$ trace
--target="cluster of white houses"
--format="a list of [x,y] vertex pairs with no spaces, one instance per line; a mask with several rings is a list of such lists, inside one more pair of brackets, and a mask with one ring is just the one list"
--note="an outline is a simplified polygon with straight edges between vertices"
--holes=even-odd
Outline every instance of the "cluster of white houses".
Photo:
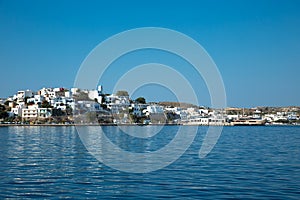
[[[67,107],[74,108],[75,104],[74,100],[72,97],[72,92],[63,88],[41,88],[38,92],[34,92],[31,90],[25,90],[19,91],[13,96],[8,98],[7,101],[9,102],[8,104],[11,109],[10,115],[22,117],[22,119],[31,119],[40,118],[38,119],[49,118],[52,114],[52,109],[59,109],[63,111],[67,109]],[[48,103],[49,107],[44,107],[42,106],[44,102]]]
[[[76,88],[67,89],[65,88],[43,88],[36,92],[29,90],[25,90],[19,91],[14,95],[5,100],[10,108],[9,115],[22,118],[22,120],[47,119],[53,116],[54,110],[59,110],[64,112],[68,109],[73,111],[73,115],[80,114],[81,111],[85,112],[87,111],[106,112],[113,116],[113,123],[133,123],[132,116],[143,119],[143,123],[166,123],[164,122],[179,124],[212,125],[225,125],[245,117],[242,113],[229,114],[228,109],[219,110],[200,107],[180,107],[162,106],[156,103],[151,103],[149,104],[133,101],[126,95],[122,96],[114,94],[110,95],[104,95],[102,86],[98,86],[97,90],[83,90]],[[284,120],[299,120],[299,115],[295,112],[279,112],[275,114],[264,114],[259,110],[255,110],[252,115],[246,117],[253,119],[259,119],[269,123],[275,123]]]

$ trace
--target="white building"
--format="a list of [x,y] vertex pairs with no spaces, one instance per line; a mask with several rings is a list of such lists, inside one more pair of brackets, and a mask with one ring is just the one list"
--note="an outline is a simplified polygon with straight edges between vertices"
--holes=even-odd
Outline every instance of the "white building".
[[143,110],[147,109],[148,104],[141,104],[133,103],[133,105],[132,103],[130,107],[132,110],[132,114],[136,116],[140,117],[144,114],[143,111]]
[[51,110],[53,109],[49,108],[38,108],[37,112],[38,110],[38,118],[47,118],[51,117]]
[[37,118],[35,119],[42,118],[47,118],[51,116],[51,109],[47,108],[38,108],[38,106],[36,105],[30,105],[32,106],[28,106],[28,108],[23,108],[22,111],[22,118],[25,119],[33,119]]
[[17,105],[13,108],[11,108],[11,112],[15,113],[13,114],[17,116],[22,116],[22,110],[25,106],[25,104],[19,104]]
[[11,108],[11,112],[15,114],[14,115],[18,116],[22,116],[22,108]]
[[233,120],[237,120],[242,116],[238,115],[227,115],[228,120],[233,121]]
[[38,93],[40,95],[46,97],[49,92],[53,92],[53,89],[51,88],[43,88],[39,90]]
[[55,92],[59,92],[62,91],[63,88],[53,88],[54,93]]
[[55,108],[57,109],[66,110],[67,106],[70,106],[74,111],[75,107],[75,102],[73,98],[68,98],[64,97],[60,96],[62,97],[57,97],[54,99],[50,100],[50,104]]
[[71,92],[69,91],[65,91],[65,95],[63,95],[67,98],[71,98]]
[[128,96],[117,96],[113,94],[105,97],[106,98],[107,108],[110,109],[113,114],[118,114],[125,111],[129,108],[130,104],[130,100]]
[[188,122],[189,118],[189,116],[186,110],[182,110],[181,112],[180,110],[179,116],[180,114],[180,118],[182,122]]
[[175,113],[176,114],[180,115],[180,114],[182,110],[183,109],[179,107],[175,107],[169,108],[168,107],[163,109],[167,110],[166,111]]
[[213,116],[209,117],[209,125],[224,125],[226,123],[226,119],[225,117],[217,116]]
[[262,112],[259,110],[255,110],[253,113],[252,118],[255,119],[261,119],[262,118],[261,114],[262,116]]
[[39,95],[35,95],[32,97],[27,99],[27,103],[33,102],[31,103],[35,104],[42,103],[43,102],[45,98],[43,96]]
[[288,120],[288,118],[285,112],[277,112],[277,114],[275,115],[273,120],[276,121],[283,120],[284,121]]
[[299,119],[296,112],[288,112],[287,115],[288,120],[298,120]]
[[78,93],[79,89],[80,88],[71,88],[71,95],[76,95]]
[[88,96],[91,100],[95,100],[96,98],[97,102],[101,103],[102,102],[102,98],[101,94],[102,96],[101,92],[100,94],[98,90],[91,90],[88,92]]
[[21,102],[23,102],[27,96],[27,98],[30,98],[34,96],[34,95],[33,91],[29,90],[20,90],[22,91],[18,91],[16,95],[14,95],[13,99],[16,99],[18,103]]
[[[9,101],[8,105],[11,109],[12,108],[15,106],[15,102],[13,101]],[[23,103],[25,102],[21,102],[19,103]]]
[[22,118],[24,119],[28,119],[37,118],[38,116],[38,112],[37,108],[31,107],[29,108],[23,108],[22,111]]
[[199,125],[209,125],[209,118],[199,117],[195,118],[193,118],[188,121],[188,124],[194,125],[192,124]]
[[209,111],[210,110],[203,108],[201,108],[198,110],[202,116],[208,115]]
[[92,111],[103,111],[103,110],[99,103],[92,101],[78,101],[76,104],[76,110]]
[[64,106],[66,103],[66,98],[64,97],[57,97],[51,100],[50,101],[51,105],[55,107],[56,107],[63,104]]
[[129,107],[127,105],[117,104],[111,104],[109,107],[110,110],[112,114],[117,114],[124,113],[128,112],[127,108]]
[[150,105],[142,112],[152,114],[163,114],[164,112],[164,107],[162,106],[154,105]]
[[151,123],[158,123],[156,124],[166,123],[166,121],[167,117],[166,117],[164,112],[164,108],[163,106],[153,105],[149,105],[144,111],[143,109],[143,114],[144,112],[146,116],[149,116]]
[[45,99],[45,100],[49,101],[55,98],[56,98],[56,92],[52,89],[54,88],[43,88],[37,92],[39,93],[38,94],[44,97]]
[[130,100],[128,96],[117,96],[113,94],[105,97],[106,98],[106,102],[109,104],[119,104],[128,105],[129,107],[130,103]]

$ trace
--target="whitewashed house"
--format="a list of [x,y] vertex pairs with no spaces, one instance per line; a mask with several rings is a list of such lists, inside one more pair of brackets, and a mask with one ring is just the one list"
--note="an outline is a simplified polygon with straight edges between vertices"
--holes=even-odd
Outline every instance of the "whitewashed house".
[[107,108],[110,109],[112,114],[118,114],[125,111],[129,108],[130,104],[130,100],[128,96],[118,96],[113,94],[105,97],[106,98]]
[[155,105],[149,105],[144,111],[143,109],[143,114],[144,112],[146,116],[149,116],[151,123],[159,123],[157,124],[165,123],[167,118],[165,115],[164,111],[164,107],[163,106]]
[[164,113],[164,108],[163,106],[155,105],[148,105],[146,109],[143,111],[144,113],[153,114],[160,114]]
[[42,88],[42,89],[38,91],[38,94],[44,97],[46,101],[51,102],[49,101],[53,99],[56,98],[56,92],[52,89],[54,88]]
[[147,109],[148,104],[144,104],[132,103],[130,107],[131,110],[132,108],[132,114],[139,117],[143,116],[145,113],[143,113],[143,110]]
[[101,103],[102,102],[102,98],[101,93],[100,94],[98,90],[91,90],[88,92],[88,96],[91,100],[95,100],[96,98],[97,102]]
[[28,108],[22,108],[22,118],[25,119],[30,119],[37,118],[38,116],[38,105],[30,105],[32,106],[28,106]]
[[17,103],[21,102],[25,102],[24,101],[26,97],[29,98],[33,97],[34,96],[34,92],[30,90],[20,90],[22,91],[18,91],[16,95],[14,95],[13,99],[18,101],[17,102]]
[[51,109],[49,108],[39,108],[38,105],[31,105],[27,107],[29,108],[22,108],[22,118],[25,119],[32,119],[45,118],[49,118],[51,115]]
[[72,96],[78,94],[79,88],[71,88],[70,91],[71,89],[71,94]]
[[209,118],[205,117],[197,117],[189,119],[188,125],[189,124],[194,125],[192,124],[199,125],[209,125]]
[[11,108],[11,112],[13,112],[15,116],[18,116],[22,117],[22,110],[25,106],[25,104],[19,104],[17,105],[13,108]]
[[37,112],[38,114],[38,118],[47,118],[51,117],[51,113],[52,109],[50,108],[38,108]]
[[45,98],[43,96],[39,95],[35,95],[32,97],[27,99],[27,103],[31,103],[30,102],[34,104],[42,103],[43,102]]

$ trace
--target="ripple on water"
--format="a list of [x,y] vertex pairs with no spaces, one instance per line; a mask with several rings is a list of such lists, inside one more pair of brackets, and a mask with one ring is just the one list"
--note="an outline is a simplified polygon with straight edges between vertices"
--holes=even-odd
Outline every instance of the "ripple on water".
[[[211,153],[204,159],[198,159],[198,153],[206,128],[200,127],[194,142],[183,156],[174,163],[163,169],[145,174],[132,174],[116,171],[104,165],[91,156],[82,145],[74,127],[0,127],[0,198],[55,198],[59,197],[66,198],[113,198],[128,199],[137,198],[142,199],[165,198],[192,199],[233,198],[242,199],[246,198],[263,199],[299,199],[300,193],[300,127],[225,127],[217,144]],[[173,134],[168,134],[173,131],[172,127],[166,127],[151,143],[148,137],[147,142],[138,144],[139,140],[129,142],[130,150],[134,150],[136,144],[136,153],[144,149],[141,144],[147,145],[146,151],[156,150],[171,141]],[[109,137],[123,137],[116,127],[110,127]],[[126,135],[124,139],[117,140],[123,142],[129,141]],[[122,146],[126,146],[125,142]]]

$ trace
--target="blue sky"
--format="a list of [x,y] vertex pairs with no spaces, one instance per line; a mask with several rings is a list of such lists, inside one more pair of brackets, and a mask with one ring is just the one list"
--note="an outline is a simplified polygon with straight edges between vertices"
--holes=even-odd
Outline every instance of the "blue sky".
[[[0,81],[0,97],[6,97],[13,94],[20,89],[31,89],[36,90],[42,87],[72,87],[78,70],[82,62],[91,50],[102,41],[115,34],[129,29],[141,27],[163,27],[179,31],[193,38],[203,46],[216,63],[222,75],[226,90],[228,105],[243,107],[300,105],[300,88],[299,84],[300,64],[300,1],[221,1],[119,1],[0,1],[0,63],[2,75]],[[136,97],[143,94],[150,101],[174,100],[174,96],[168,91],[157,86],[147,86],[138,91],[132,96]],[[160,61],[169,57],[160,58],[160,53],[153,52],[148,57],[146,52],[127,58],[127,61],[118,60],[115,64],[124,65],[134,61],[129,59],[136,59],[140,62]],[[197,89],[201,104],[209,106],[210,102],[205,84],[201,83]],[[103,83],[106,92],[110,93],[113,87],[113,81],[107,77]],[[194,77],[191,71],[186,71],[189,80],[197,82],[199,77]],[[112,70],[112,74],[119,72],[117,65]]]

